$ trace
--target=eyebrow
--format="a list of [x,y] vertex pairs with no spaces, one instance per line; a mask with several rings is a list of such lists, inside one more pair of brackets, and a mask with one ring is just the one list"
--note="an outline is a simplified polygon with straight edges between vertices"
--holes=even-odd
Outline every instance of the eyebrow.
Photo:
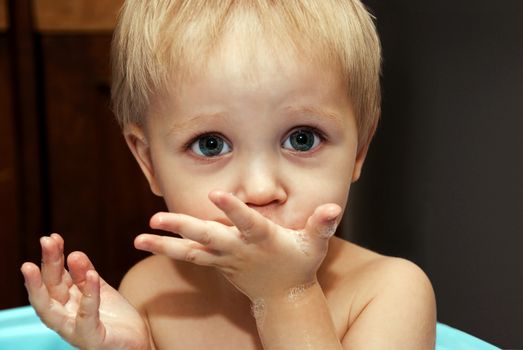
[[209,118],[216,120],[224,120],[227,116],[223,113],[217,112],[219,113],[213,113],[207,114],[203,113],[192,116],[186,120],[180,122],[176,122],[171,125],[167,130],[166,135],[170,135],[182,129],[189,130],[198,128],[202,124],[209,123]]
[[[186,130],[197,129],[200,125],[209,123],[209,119],[221,121],[227,119],[227,115],[224,113],[218,112],[207,114],[203,113],[192,116],[184,121],[174,123],[167,129],[166,135],[170,135],[180,130],[184,129]],[[286,114],[307,114],[312,117],[319,119],[323,118],[327,118],[339,123],[341,122],[341,117],[337,114],[312,105],[305,106],[290,106],[283,108]]]
[[333,120],[337,122],[341,122],[341,116],[335,113],[316,106],[310,105],[304,106],[289,106],[284,108],[285,114],[296,114],[294,113],[307,114],[316,117],[320,117],[320,118],[324,117]]

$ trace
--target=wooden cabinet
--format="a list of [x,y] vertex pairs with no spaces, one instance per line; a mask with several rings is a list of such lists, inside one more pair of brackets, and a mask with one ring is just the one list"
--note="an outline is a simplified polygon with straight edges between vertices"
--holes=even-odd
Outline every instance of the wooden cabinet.
[[9,43],[7,32],[7,2],[0,0],[0,224],[0,279],[4,282],[0,292],[0,308],[19,304],[23,301],[22,291],[23,285],[16,265],[20,258],[19,221],[19,204],[18,200],[19,188],[17,162],[18,153],[17,138],[15,131],[15,122],[13,106],[12,81],[11,70],[12,64],[10,60]]
[[134,250],[132,241],[136,235],[147,231],[150,215],[164,208],[163,201],[153,195],[125,143],[118,125],[109,108],[110,71],[109,52],[113,26],[121,1],[70,1],[19,0],[8,2],[12,7],[7,11],[5,1],[0,1],[0,48],[0,209],[2,225],[0,231],[0,278],[4,283],[0,293],[0,308],[28,304],[19,267],[23,261],[40,261],[39,237],[54,232],[62,233],[66,242],[66,252],[84,250],[92,259],[101,275],[112,285],[117,286],[126,270],[146,254]]
[[40,32],[76,32],[80,33],[95,32],[108,32],[112,31],[118,11],[123,3],[123,0],[33,0],[34,27]]
[[8,20],[7,11],[7,0],[0,0],[0,30],[1,32],[5,32],[7,28],[8,24],[7,18]]

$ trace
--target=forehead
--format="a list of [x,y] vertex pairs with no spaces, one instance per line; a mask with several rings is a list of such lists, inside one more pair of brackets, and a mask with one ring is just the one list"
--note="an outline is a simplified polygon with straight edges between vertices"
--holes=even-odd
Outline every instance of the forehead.
[[176,88],[175,96],[181,96],[188,84],[214,84],[230,87],[235,87],[246,92],[252,90],[269,88],[276,83],[282,84],[286,82],[290,83],[294,80],[302,80],[303,84],[312,84],[311,78],[317,79],[320,74],[324,83],[328,83],[337,87],[344,87],[345,83],[339,65],[326,63],[316,57],[310,52],[301,51],[288,42],[281,40],[274,40],[260,32],[250,33],[246,30],[242,30],[241,26],[231,28],[225,33],[219,42],[208,55],[199,60],[179,68],[183,72],[174,79],[172,86]]
[[339,97],[348,97],[346,86],[339,64],[327,61],[323,57],[317,50],[305,49],[305,45],[299,48],[289,37],[283,35],[279,36],[259,25],[247,14],[238,18],[231,19],[232,23],[226,26],[216,43],[209,50],[204,50],[196,43],[186,47],[185,55],[179,62],[162,97],[152,107],[161,107],[163,114],[172,114],[174,108],[181,113],[191,113],[193,109],[205,103],[233,103],[238,105],[249,100],[263,107],[269,101],[276,101],[292,95],[306,100],[311,98],[310,94],[329,95],[334,88]]
[[249,60],[248,56],[239,55],[233,50],[226,50],[210,60],[205,69],[174,85],[174,91],[165,99],[163,115],[172,121],[190,120],[189,116],[218,114],[244,116],[259,119],[272,114],[295,109],[310,109],[339,110],[340,105],[346,106],[349,99],[344,85],[338,75],[333,71],[293,58],[272,55],[261,49],[260,55]]
[[226,67],[229,73],[240,75],[247,81],[254,83],[260,80],[268,72],[286,65],[285,70],[292,75],[289,64],[298,63],[331,70],[338,69],[340,76],[344,75],[341,63],[332,47],[317,38],[311,38],[310,33],[303,33],[290,27],[288,23],[277,16],[269,18],[274,22],[270,22],[253,11],[239,9],[233,12],[220,27],[220,32],[209,36],[209,28],[201,27],[197,24],[189,25],[185,28],[182,41],[184,45],[182,51],[174,54],[176,62],[174,67],[169,65],[173,81],[178,83],[191,80],[203,72],[207,72]]
[[267,38],[260,35],[256,37],[250,37],[245,33],[234,30],[224,35],[220,44],[211,54],[193,77],[197,79],[212,80],[219,84],[229,85],[240,84],[239,88],[246,90],[259,89],[265,86],[303,75],[303,68],[310,63],[304,58],[300,58],[291,48],[280,43],[270,43]]

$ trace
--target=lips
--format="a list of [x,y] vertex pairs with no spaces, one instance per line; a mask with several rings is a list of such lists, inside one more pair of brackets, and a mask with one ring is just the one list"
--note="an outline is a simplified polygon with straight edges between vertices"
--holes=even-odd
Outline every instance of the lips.
[[[252,209],[256,210],[260,214],[274,223],[288,229],[297,230],[303,229],[304,224],[300,226],[300,220],[292,220],[297,219],[293,214],[287,215],[287,220],[281,220],[280,221],[281,217],[275,215],[274,210],[270,209],[272,208],[257,207],[249,205]],[[230,227],[235,226],[227,217],[218,217],[216,218],[212,218],[211,221],[214,221]]]
[[266,218],[274,222],[275,216],[275,211],[277,208],[273,205],[258,206],[250,204],[247,204],[250,208],[256,211]]

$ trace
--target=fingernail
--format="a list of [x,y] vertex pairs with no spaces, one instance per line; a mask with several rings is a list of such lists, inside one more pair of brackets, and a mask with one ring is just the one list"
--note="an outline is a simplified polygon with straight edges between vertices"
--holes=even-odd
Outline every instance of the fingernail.
[[339,217],[341,213],[341,209],[339,207],[335,206],[331,208],[330,209],[328,213],[328,220],[330,221],[335,220]]
[[144,235],[140,235],[136,237],[134,241],[134,244],[136,248],[142,250],[150,248],[150,245],[148,241],[147,242],[147,237],[143,236]]
[[47,236],[44,236],[40,238],[40,244],[43,246],[48,244],[50,239],[51,239],[51,238]]
[[165,220],[164,216],[162,212],[157,212],[159,213],[156,213],[150,218],[149,225],[152,228],[157,228],[163,224]]

